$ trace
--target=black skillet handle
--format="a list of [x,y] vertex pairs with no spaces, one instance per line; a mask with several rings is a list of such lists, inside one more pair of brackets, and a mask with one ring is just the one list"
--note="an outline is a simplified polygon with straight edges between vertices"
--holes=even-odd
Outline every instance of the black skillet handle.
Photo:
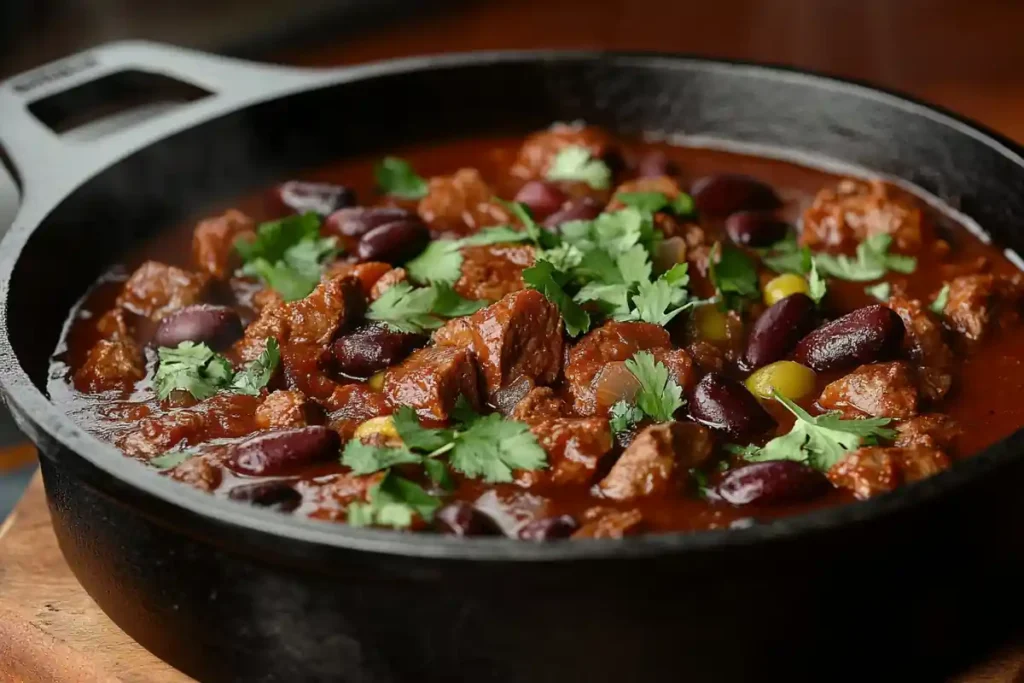
[[[170,134],[240,107],[306,88],[317,82],[337,78],[338,70],[308,70],[248,62],[140,40],[106,44],[37,68],[0,83],[0,147],[7,155],[21,190],[21,210],[52,208],[53,203],[88,177],[136,150]],[[99,79],[125,71],[160,75],[206,91],[209,95],[174,107],[117,117],[103,126],[91,125],[59,135],[33,114],[33,104]]]

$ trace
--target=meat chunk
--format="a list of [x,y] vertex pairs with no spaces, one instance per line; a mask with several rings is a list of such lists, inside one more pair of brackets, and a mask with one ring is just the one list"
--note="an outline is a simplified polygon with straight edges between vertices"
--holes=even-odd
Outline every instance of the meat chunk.
[[632,509],[625,511],[603,508],[590,511],[592,519],[586,522],[573,534],[572,538],[603,538],[618,539],[639,533],[643,530],[643,515],[638,509]]
[[694,365],[693,360],[688,351],[681,349],[656,349],[651,352],[656,362],[660,362],[668,369],[670,377],[685,390],[692,389],[696,382],[696,374],[693,369]]
[[379,280],[396,268],[387,263],[372,261],[360,263],[352,263],[340,260],[331,263],[325,268],[322,276],[322,280],[332,280],[340,276],[352,276],[358,280],[367,298],[371,297],[374,286]]
[[85,362],[74,375],[74,385],[81,391],[89,393],[115,389],[125,390],[145,376],[143,356],[138,346],[131,339],[123,339],[116,341],[100,340],[89,352]]
[[483,375],[485,386],[489,396],[493,396],[498,390],[521,377],[527,377],[539,385],[550,384],[557,378],[561,367],[563,348],[563,324],[558,308],[543,295],[535,290],[525,290],[507,295],[498,302],[478,311],[468,318],[472,337],[472,347]]
[[135,428],[119,437],[116,444],[125,454],[139,458],[148,459],[166,452],[179,444],[191,446],[213,439],[239,437],[250,433],[252,419],[260,400],[256,397],[237,394],[219,394],[191,407],[174,410],[155,417],[141,420]]
[[827,385],[818,400],[818,405],[827,410],[837,410],[849,419],[867,416],[903,419],[909,418],[917,414],[918,393],[911,368],[903,361],[864,365],[853,372]]
[[895,448],[867,447],[851,452],[829,469],[827,476],[835,486],[851,490],[858,499],[865,499],[891,491],[903,484],[926,478],[950,467],[950,460],[942,451],[924,447]]
[[567,407],[562,399],[556,396],[553,390],[549,387],[535,387],[528,392],[513,408],[510,415],[511,419],[531,424],[535,424],[556,418],[567,416]]
[[288,340],[290,331],[288,309],[283,301],[275,301],[268,304],[260,310],[259,317],[246,328],[242,339],[235,343],[232,349],[232,355],[244,362],[255,360],[266,349],[266,339],[275,338],[280,346]]
[[601,369],[610,362],[627,360],[640,350],[669,349],[671,345],[669,334],[663,327],[643,322],[618,322],[612,321],[588,333],[568,351],[565,369],[565,377],[574,408],[581,416],[594,414],[596,398],[594,380]]
[[476,169],[464,168],[449,176],[430,178],[427,195],[420,200],[417,211],[422,219],[426,221],[435,235],[464,235],[471,234],[484,227],[511,223],[511,217],[508,211],[494,200],[494,193]]
[[525,180],[541,178],[545,176],[553,160],[561,150],[571,146],[583,147],[588,150],[593,158],[604,158],[611,148],[611,138],[607,133],[599,128],[574,124],[559,123],[546,130],[529,135],[521,146],[516,160],[511,170],[512,175]]
[[447,345],[465,347],[471,347],[473,343],[472,326],[468,317],[459,317],[449,321],[441,327],[434,331],[432,338],[435,344],[440,345]]
[[903,448],[920,447],[940,450],[946,452],[957,452],[956,443],[963,431],[952,418],[943,414],[924,414],[901,423],[895,428],[898,433],[894,446]]
[[201,221],[197,226],[193,234],[193,256],[196,263],[202,271],[218,279],[226,279],[240,264],[233,245],[239,240],[252,240],[256,237],[254,221],[248,215],[231,208],[222,215]]
[[477,408],[481,405],[479,373],[475,359],[470,349],[444,345],[438,345],[417,350],[398,366],[388,370],[384,379],[383,392],[392,407],[411,406],[423,420],[448,421],[460,395],[464,396],[471,406]]
[[304,479],[296,482],[294,488],[302,497],[301,509],[308,512],[308,517],[333,521],[344,521],[347,516],[347,510],[350,503],[366,500],[369,489],[382,480],[385,473],[379,472],[368,475],[356,475],[349,473],[341,473],[313,479]]
[[523,289],[525,285],[522,276],[523,270],[534,264],[534,247],[530,245],[516,244],[495,244],[491,245],[466,247],[461,250],[462,255],[461,276],[452,287],[465,298],[477,300],[481,299],[495,301],[506,295]]
[[186,306],[197,303],[201,300],[210,281],[210,276],[204,273],[193,273],[155,261],[146,261],[127,280],[121,293],[117,300],[117,305],[135,314],[158,321],[168,314]]
[[703,426],[687,422],[668,422],[647,427],[640,431],[597,487],[606,498],[617,500],[630,500],[640,497],[666,495],[675,489],[685,478],[688,469],[698,466],[710,457],[714,445],[710,431]]
[[189,485],[208,493],[215,491],[220,485],[223,479],[224,469],[222,462],[222,454],[226,454],[227,448],[220,448],[217,452],[200,454],[187,459],[169,471],[168,476],[173,479]]
[[980,340],[990,331],[993,325],[1007,325],[1019,319],[1019,311],[1024,293],[1024,277],[1018,274],[1011,277],[988,274],[959,276],[949,283],[949,296],[944,312],[952,326],[969,340]]
[[115,307],[104,314],[97,322],[97,330],[102,338],[110,341],[129,340],[133,339],[133,330],[128,321],[128,317],[123,308]]
[[942,327],[934,315],[918,301],[899,296],[893,296],[886,305],[900,316],[904,323],[906,331],[903,343],[906,354],[917,366],[918,383],[922,395],[928,400],[939,401],[947,394],[952,383],[952,371],[954,364],[953,353],[944,340]]
[[408,281],[407,271],[403,268],[392,268],[375,281],[371,289],[369,295],[369,299],[373,301],[379,298],[385,292],[393,286],[400,283]]
[[540,484],[566,485],[571,484],[583,486],[590,484],[599,468],[603,459],[613,448],[613,440],[607,418],[557,418],[536,422],[530,429],[548,456],[548,469],[518,472],[515,482],[526,488]]
[[351,439],[357,427],[367,420],[374,418],[391,414],[392,410],[386,398],[381,392],[373,390],[363,384],[350,384],[337,387],[325,403],[331,408],[328,426],[339,433],[344,442]]
[[351,327],[362,319],[366,308],[366,299],[358,280],[352,276],[341,276],[323,281],[305,298],[286,304],[289,326],[289,341],[296,343],[327,344],[337,332]]
[[818,192],[811,207],[806,210],[803,217],[803,229],[800,240],[802,244],[815,248],[847,247],[873,236],[884,234],[891,235],[895,246],[901,251],[917,252],[927,238],[921,210],[908,199],[897,195],[889,185],[879,180],[865,181],[848,178],[841,180],[835,188],[825,188]]
[[255,421],[257,428],[262,429],[302,427],[323,422],[318,405],[307,398],[302,392],[291,390],[279,390],[271,393],[260,403],[255,413]]

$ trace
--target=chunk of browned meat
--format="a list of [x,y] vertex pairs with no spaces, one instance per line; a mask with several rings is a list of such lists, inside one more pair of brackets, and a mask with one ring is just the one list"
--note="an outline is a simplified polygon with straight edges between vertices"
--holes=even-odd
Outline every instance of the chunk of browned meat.
[[544,177],[557,154],[567,147],[574,146],[586,148],[593,158],[602,158],[608,153],[611,143],[611,139],[606,132],[598,128],[574,124],[557,123],[547,130],[534,133],[527,137],[520,148],[517,158],[511,170],[512,174],[523,179],[534,179]]
[[383,392],[392,407],[411,406],[422,419],[448,421],[460,395],[464,396],[472,407],[477,408],[481,405],[479,373],[474,356],[468,348],[442,345],[417,350],[398,366],[387,371],[384,379]]
[[370,488],[382,480],[385,473],[379,472],[368,475],[356,475],[349,473],[342,473],[311,479],[303,479],[295,483],[294,488],[301,495],[303,500],[301,507],[312,518],[334,521],[344,521],[347,516],[347,508],[350,503],[365,501]]
[[548,457],[548,468],[541,470],[517,472],[516,483],[527,488],[540,484],[566,485],[571,484],[585,486],[590,484],[599,468],[604,457],[612,450],[614,444],[607,418],[557,418],[542,421],[531,426],[531,430]]
[[862,365],[853,372],[827,385],[817,402],[825,410],[838,411],[848,418],[858,418],[866,416],[906,419],[917,414],[918,392],[910,366],[902,361]]
[[450,320],[441,327],[434,331],[432,338],[435,344],[440,345],[447,345],[463,347],[471,347],[473,343],[473,337],[472,326],[468,317],[458,317]]
[[689,352],[683,349],[655,349],[651,352],[656,362],[660,362],[668,369],[670,377],[685,390],[691,389],[696,384],[696,374],[693,368],[694,364]]
[[637,509],[632,509],[625,511],[599,508],[591,511],[593,519],[586,522],[573,534],[572,538],[604,538],[617,539],[640,533],[643,529],[643,514]]
[[125,283],[123,290],[117,300],[117,305],[135,314],[158,321],[168,314],[186,306],[200,302],[210,281],[210,275],[203,273],[194,273],[154,261],[147,261],[138,268]]
[[922,415],[903,422],[895,427],[898,434],[894,446],[906,448],[913,447],[922,447],[940,450],[946,452],[957,452],[956,443],[962,433],[961,429],[953,419],[946,415],[937,413]]
[[250,299],[250,303],[252,307],[257,314],[261,313],[267,307],[273,305],[282,305],[285,303],[283,297],[274,288],[266,287],[257,290],[252,295]]
[[721,372],[725,366],[726,360],[725,352],[719,347],[709,342],[702,340],[697,340],[687,345],[686,349],[697,366],[703,373],[716,372]]
[[133,335],[133,331],[131,326],[128,321],[128,316],[124,310],[119,307],[115,307],[104,314],[97,322],[97,330],[101,337],[108,340],[113,341],[132,339]]
[[365,421],[373,418],[391,414],[392,409],[384,394],[373,390],[364,384],[348,384],[337,387],[325,403],[331,409],[328,426],[339,433],[343,441],[351,439],[357,427]]
[[894,295],[886,305],[899,314],[905,325],[906,333],[903,343],[906,353],[916,364],[919,387],[922,395],[928,400],[939,401],[947,394],[952,382],[952,371],[954,364],[953,353],[944,340],[942,328],[935,315],[925,308],[920,301]]
[[90,351],[84,363],[74,375],[74,385],[81,391],[90,393],[114,389],[124,390],[144,377],[144,359],[138,346],[131,339],[123,339],[116,341],[100,340]]
[[848,489],[860,500],[891,491],[901,485],[931,476],[950,467],[950,460],[942,451],[926,447],[896,448],[866,447],[849,453],[828,471],[827,476],[835,486]]
[[322,415],[318,405],[307,398],[302,392],[291,390],[279,390],[271,393],[261,402],[255,413],[255,425],[260,429],[301,427],[322,423]]
[[306,298],[286,304],[289,326],[289,342],[325,345],[334,337],[337,332],[351,327],[362,319],[366,308],[366,299],[358,280],[352,276],[340,276],[333,279],[322,281]]
[[643,322],[618,322],[612,321],[588,333],[568,351],[565,369],[565,377],[574,408],[581,415],[593,414],[595,407],[594,379],[601,369],[610,362],[627,360],[640,350],[667,349],[671,347],[670,335],[663,327]]
[[477,300],[481,299],[495,301],[506,295],[523,289],[525,285],[522,276],[523,270],[534,264],[534,247],[530,245],[514,244],[496,244],[481,246],[466,247],[461,250],[463,258],[460,277],[453,286],[456,292],[467,298]]
[[921,210],[908,198],[899,195],[887,184],[879,180],[865,181],[847,178],[840,181],[835,188],[825,188],[819,191],[812,205],[804,213],[800,243],[816,248],[847,247],[876,235],[887,234],[892,236],[894,245],[901,251],[917,252],[927,238]]
[[239,239],[252,240],[256,237],[254,221],[247,215],[235,209],[231,209],[221,215],[201,221],[197,226],[193,235],[193,254],[195,262],[201,270],[218,279],[225,279],[233,272],[239,263],[239,259],[234,249],[235,244]]
[[223,479],[224,469],[222,462],[224,456],[229,449],[222,447],[212,452],[195,455],[187,459],[169,471],[168,476],[173,479],[190,485],[198,489],[208,493],[215,491],[220,485]]
[[1024,279],[1021,275],[1007,276],[987,274],[959,276],[949,283],[949,296],[944,312],[953,327],[969,340],[978,340],[984,337],[991,329],[993,325],[1008,325],[1018,320],[1021,301],[1024,296]]
[[350,275],[358,279],[367,298],[372,295],[374,285],[383,277],[391,271],[396,269],[388,263],[372,261],[360,263],[352,263],[338,259],[326,266],[322,275],[322,280],[332,280],[340,276]]
[[561,368],[563,349],[563,329],[561,316],[557,307],[537,290],[523,290],[506,296],[496,303],[478,311],[468,318],[472,336],[472,347],[483,375],[486,390],[491,397],[500,389],[520,377],[527,377],[539,385],[551,384],[557,378]]
[[709,429],[694,423],[684,422],[668,422],[647,427],[640,431],[597,487],[606,498],[617,500],[630,500],[640,497],[666,495],[676,489],[686,478],[689,469],[700,465],[710,457],[714,445]]
[[652,177],[642,177],[627,181],[619,185],[615,190],[612,198],[607,207],[606,211],[617,211],[627,206],[618,199],[617,195],[624,193],[647,192],[657,192],[663,194],[670,200],[674,200],[681,192],[678,182],[669,176],[654,176]]
[[134,428],[118,437],[116,444],[124,453],[134,457],[148,459],[166,452],[179,444],[192,446],[212,439],[239,437],[250,433],[252,419],[259,403],[258,397],[236,394],[219,394],[194,406],[175,410],[142,420]]
[[555,418],[564,417],[568,414],[567,407],[564,401],[556,395],[550,387],[534,387],[514,406],[509,418],[529,424],[534,424]]
[[385,292],[393,286],[403,282],[407,282],[408,278],[405,268],[392,268],[377,279],[370,290],[369,299],[373,301],[379,298]]
[[465,235],[473,233],[484,227],[511,223],[511,217],[508,211],[494,200],[494,193],[476,169],[464,168],[452,175],[430,178],[427,195],[420,200],[417,211],[422,219],[426,221],[434,235]]
[[266,349],[266,339],[275,338],[280,346],[288,340],[290,329],[289,324],[288,309],[282,301],[276,301],[268,304],[260,310],[258,317],[246,328],[242,339],[236,342],[232,348],[232,355],[236,356],[241,362],[248,362],[256,359]]

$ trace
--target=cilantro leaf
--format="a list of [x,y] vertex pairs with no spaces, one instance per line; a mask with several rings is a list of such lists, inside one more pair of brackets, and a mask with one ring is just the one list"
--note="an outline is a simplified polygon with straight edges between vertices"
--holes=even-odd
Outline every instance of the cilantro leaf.
[[740,249],[719,242],[714,249],[710,263],[710,278],[721,296],[723,305],[728,309],[737,310],[741,308],[745,299],[756,298],[759,294],[759,284],[756,266],[752,259]]
[[618,434],[627,431],[643,419],[644,415],[642,410],[624,400],[621,400],[612,406],[610,413],[610,428],[614,434]]
[[812,261],[811,270],[808,278],[809,288],[808,294],[815,304],[820,304],[827,292],[827,284],[825,280],[818,271],[816,262]]
[[413,409],[407,406],[401,406],[394,414],[392,419],[396,430],[406,448],[430,454],[448,444],[453,438],[452,430],[445,429],[432,429],[421,426]]
[[670,205],[673,213],[680,217],[693,216],[696,212],[696,207],[692,196],[684,192],[680,192],[672,201]]
[[591,322],[589,314],[565,292],[563,288],[569,278],[564,272],[555,270],[551,263],[544,261],[537,261],[535,265],[523,271],[522,276],[527,286],[541,292],[558,307],[565,323],[567,333],[572,337],[576,337],[589,329]]
[[360,475],[369,474],[401,464],[413,464],[422,462],[422,456],[412,453],[408,448],[400,447],[379,446],[362,442],[357,437],[347,442],[342,452],[341,463],[351,468],[353,474]]
[[367,526],[372,525],[405,528],[411,527],[416,515],[429,522],[441,504],[441,500],[426,492],[422,487],[389,471],[380,482],[369,489],[367,502],[351,503],[348,507],[348,523],[353,526]]
[[575,269],[581,265],[584,259],[584,254],[575,246],[571,244],[562,244],[553,248],[541,251],[536,254],[536,260],[543,260],[551,264],[556,270],[569,271]]
[[519,242],[530,238],[525,232],[515,230],[507,226],[497,226],[484,229],[470,236],[457,240],[432,240],[423,252],[409,261],[404,266],[412,280],[422,283],[453,283],[461,277],[461,268],[463,257],[460,251],[463,247]]
[[186,449],[186,450],[167,452],[148,461],[149,465],[161,471],[172,469],[197,454],[199,450],[193,449]]
[[688,267],[685,263],[676,265],[653,282],[640,282],[637,293],[630,299],[635,309],[626,317],[615,317],[620,320],[637,320],[665,326],[680,313],[699,304],[708,303],[702,300],[688,300],[687,285],[689,281]]
[[892,285],[887,282],[881,282],[875,285],[866,286],[864,292],[870,296],[884,303],[888,301],[891,295]]
[[558,240],[557,236],[541,228],[534,220],[528,208],[525,204],[518,202],[509,202],[494,196],[494,201],[506,207],[519,221],[524,227],[526,236],[538,246],[555,246]]
[[440,327],[443,323],[442,317],[456,317],[468,315],[486,306],[486,302],[466,300],[459,295],[448,285],[441,283],[426,287],[414,288],[407,283],[398,283],[388,289],[368,307],[366,318],[380,322],[395,330],[402,332],[419,333]]
[[301,215],[289,217],[276,221],[262,223],[257,227],[257,239],[249,242],[241,238],[233,245],[243,260],[242,274],[259,278],[276,291],[288,302],[308,296],[320,280],[323,263],[334,257],[338,251],[335,237],[319,237],[320,219],[314,212]]
[[778,273],[784,273],[807,274],[812,268],[812,255],[808,247],[801,247],[798,243],[795,235],[790,234],[785,238],[777,242],[760,254],[762,261],[766,267]]
[[420,199],[428,193],[428,183],[416,173],[409,162],[397,157],[386,157],[375,165],[374,172],[376,182],[379,188],[386,194],[403,199]]
[[816,265],[827,275],[850,281],[868,281],[881,278],[890,270],[902,273],[912,273],[916,267],[915,257],[887,253],[893,238],[887,234],[879,234],[868,238],[858,245],[856,251],[856,258],[852,259],[845,255],[817,254],[814,258]]
[[257,228],[257,235],[255,240],[238,239],[234,244],[234,248],[245,263],[260,258],[272,263],[282,260],[287,250],[302,241],[313,240],[319,238],[320,218],[316,213],[308,212],[300,215],[291,216],[278,220],[261,223]]
[[635,245],[628,250],[619,255],[614,261],[621,276],[621,280],[626,284],[649,282],[653,268],[647,251],[641,245]]
[[636,407],[655,421],[662,422],[672,420],[675,412],[684,405],[681,386],[670,376],[669,369],[662,363],[656,360],[649,351],[640,351],[624,362],[625,366],[641,385],[635,399]]
[[502,418],[500,414],[494,413],[474,420],[465,431],[459,432],[449,456],[449,462],[454,469],[474,478],[482,478],[486,483],[507,482],[513,481],[512,470],[517,469],[535,470],[546,468],[546,454],[526,424]]
[[159,362],[154,381],[156,385],[158,400],[164,400],[175,390],[187,391],[198,400],[204,400],[229,384],[234,374],[232,367],[224,357],[217,354],[205,344],[183,341],[175,348],[161,347],[157,350]]
[[695,203],[689,194],[681,192],[671,201],[665,193],[654,191],[640,191],[638,192],[618,192],[614,198],[624,204],[646,212],[653,213],[667,209],[677,216],[689,216],[695,214]]
[[448,318],[460,317],[472,314],[488,305],[487,301],[466,299],[453,290],[450,285],[443,283],[437,283],[432,286],[435,296],[431,309],[433,314]]
[[272,337],[268,337],[265,344],[265,348],[256,359],[250,362],[240,371],[234,377],[231,383],[231,390],[239,393],[256,396],[270,381],[280,361],[280,350],[277,340]]
[[948,304],[950,288],[949,283],[944,283],[933,302],[929,305],[929,309],[933,312],[940,315],[943,314],[945,309]]
[[595,189],[606,189],[610,186],[611,172],[608,166],[601,160],[592,158],[590,151],[583,147],[573,145],[561,149],[553,160],[546,174],[546,179],[554,181],[574,181],[585,182]]

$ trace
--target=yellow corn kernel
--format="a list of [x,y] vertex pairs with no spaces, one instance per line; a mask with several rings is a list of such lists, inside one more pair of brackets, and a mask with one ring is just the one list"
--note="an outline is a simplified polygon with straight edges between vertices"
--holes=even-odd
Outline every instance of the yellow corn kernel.
[[729,335],[728,322],[725,314],[714,304],[697,307],[693,314],[693,319],[698,333],[702,340],[712,342],[722,342],[727,340]]
[[382,371],[371,376],[367,383],[371,390],[378,392],[382,391],[385,373],[386,372]]
[[769,281],[764,287],[764,300],[766,304],[770,306],[783,299],[791,295],[798,293],[809,294],[809,286],[807,280],[802,276],[790,273],[786,273],[778,276]]
[[811,393],[815,387],[815,372],[799,363],[784,360],[770,364],[759,369],[750,375],[745,382],[748,389],[757,396],[763,399],[771,399],[774,390],[784,397],[791,400],[797,400]]
[[354,437],[361,440],[365,440],[369,437],[378,435],[388,442],[394,440],[400,442],[400,438],[394,424],[392,416],[381,416],[367,420],[359,425],[354,432]]

